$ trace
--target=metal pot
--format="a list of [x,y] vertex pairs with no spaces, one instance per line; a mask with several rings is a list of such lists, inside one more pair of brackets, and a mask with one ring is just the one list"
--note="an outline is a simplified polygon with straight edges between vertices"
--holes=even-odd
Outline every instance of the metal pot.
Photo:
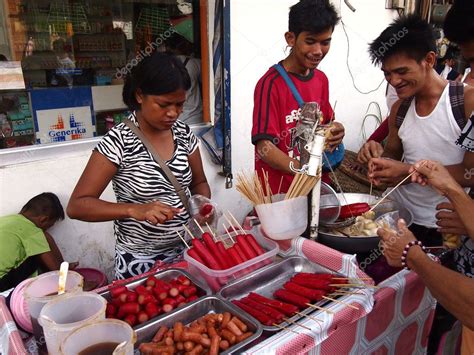
[[[380,240],[378,236],[369,237],[365,236],[357,236],[351,237],[341,236],[331,231],[321,227],[319,231],[317,241],[320,243],[342,252],[350,254],[359,253],[366,253],[378,247]],[[409,210],[393,200],[387,199],[375,208],[376,219],[377,218],[386,213],[398,210],[400,218],[403,218],[409,227],[412,224],[413,216]],[[351,193],[345,193],[344,195],[340,194],[336,194],[342,205],[363,202],[373,204],[377,202],[378,198],[367,194]]]

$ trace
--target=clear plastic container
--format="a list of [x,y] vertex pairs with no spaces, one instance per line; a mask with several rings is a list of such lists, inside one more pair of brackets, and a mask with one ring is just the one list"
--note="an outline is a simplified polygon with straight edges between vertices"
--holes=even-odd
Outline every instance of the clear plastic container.
[[[33,327],[33,333],[41,349],[45,349],[45,341],[42,327],[38,322],[39,315],[44,305],[57,297],[59,278],[59,271],[52,271],[40,275],[33,279],[26,287],[24,293],[24,297],[27,303]],[[79,273],[72,271],[68,271],[68,274],[65,287],[66,293],[76,293],[82,291],[83,285],[83,278]]]
[[98,354],[101,346],[112,343],[117,345],[125,341],[125,343],[120,349],[113,352],[114,355],[133,355],[134,344],[136,341],[136,335],[130,325],[122,321],[114,319],[107,319],[84,325],[76,329],[67,336],[62,342],[60,348],[60,354],[67,355],[77,355],[87,349],[87,354]]
[[43,308],[38,319],[38,321],[43,328],[48,352],[51,355],[58,355],[61,341],[74,330],[85,324],[105,319],[106,301],[103,297],[95,293],[81,292],[74,294],[64,294],[47,303]]
[[[189,257],[187,249],[184,254],[184,258],[188,263],[188,268],[190,273],[197,278],[204,278],[214,293],[230,282],[266,265],[272,263],[279,250],[278,245],[273,241],[264,237],[255,227],[252,231],[248,231],[248,233],[253,235],[258,243],[265,251],[265,253],[243,263],[224,270],[213,270],[202,264],[190,256]],[[218,239],[223,242],[226,247],[233,245],[228,234],[219,237]],[[235,241],[234,235],[235,236],[239,233],[229,233]]]
[[255,209],[259,218],[263,231],[269,238],[277,240],[284,240],[296,238],[302,234],[306,229],[308,222],[308,201],[307,196],[301,196],[296,198],[274,202],[270,204],[263,204],[255,206]]

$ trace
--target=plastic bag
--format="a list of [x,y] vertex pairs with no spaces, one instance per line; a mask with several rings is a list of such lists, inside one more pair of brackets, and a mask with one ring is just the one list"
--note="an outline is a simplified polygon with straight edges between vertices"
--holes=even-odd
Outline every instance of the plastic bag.
[[191,217],[188,223],[187,227],[195,237],[200,237],[202,234],[202,230],[207,231],[211,231],[212,233],[217,230],[218,222],[219,218],[222,216],[222,212],[216,203],[204,196],[196,194],[190,197],[189,202],[189,209]]
[[399,211],[392,211],[379,216],[375,221],[375,223],[381,228],[385,228],[393,230],[397,232],[398,232],[398,227],[397,223],[400,218],[399,213]]

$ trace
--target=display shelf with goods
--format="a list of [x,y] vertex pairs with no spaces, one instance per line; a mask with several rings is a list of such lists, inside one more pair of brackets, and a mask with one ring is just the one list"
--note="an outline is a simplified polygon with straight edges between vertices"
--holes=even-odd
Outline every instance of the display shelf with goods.
[[0,94],[0,148],[8,148],[20,146],[30,145],[34,144],[35,138],[35,128],[27,93],[12,91],[10,92]]
[[119,110],[112,110],[96,112],[96,131],[98,136],[106,134],[111,128],[120,123],[126,118],[128,117],[129,113],[128,111],[121,109],[123,110],[117,109]]
[[84,34],[75,35],[73,38],[73,48],[76,60],[76,66],[79,68],[114,68],[122,66],[126,64],[126,53],[125,36],[121,31],[116,33],[110,33],[92,34],[88,35]]

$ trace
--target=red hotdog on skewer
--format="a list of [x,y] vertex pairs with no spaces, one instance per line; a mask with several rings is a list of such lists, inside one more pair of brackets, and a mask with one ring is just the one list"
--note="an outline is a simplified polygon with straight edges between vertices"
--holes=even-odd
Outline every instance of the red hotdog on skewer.
[[289,280],[301,286],[303,286],[312,289],[324,290],[329,292],[333,290],[334,289],[332,286],[328,286],[333,282],[330,280],[314,279],[294,276]]
[[232,267],[236,265],[238,265],[234,262],[234,258],[231,257],[228,250],[225,247],[223,243],[224,242],[218,241],[216,244],[218,248],[218,249],[223,256],[227,265],[228,268]]
[[221,269],[226,269],[229,267],[228,264],[218,248],[211,234],[205,232],[202,234],[202,238],[206,246],[210,252],[215,258],[217,262]]
[[203,261],[204,261],[205,265],[211,269],[216,270],[222,270],[222,268],[214,257],[209,251],[201,240],[194,238],[192,241],[193,245],[196,250],[196,251]]
[[204,265],[206,265],[205,263],[199,255],[194,248],[189,248],[188,251],[188,255],[193,258],[200,263]]
[[245,235],[240,234],[236,236],[237,245],[241,248],[247,259],[248,260],[252,259],[258,256],[257,255],[257,254],[251,246],[247,241]]
[[250,245],[256,253],[257,255],[261,255],[265,253],[264,249],[260,246],[252,234],[247,234],[246,233],[245,238]]
[[227,249],[235,265],[239,265],[245,261],[240,255],[234,245],[228,249]]
[[270,299],[268,298],[253,292],[252,292],[248,295],[248,299],[249,298],[256,301],[260,303],[271,307],[278,310],[283,313],[287,316],[291,316],[296,312],[298,311],[298,307],[292,304],[287,303],[276,300]]
[[231,302],[249,314],[254,317],[261,323],[268,326],[278,321],[271,319],[271,317],[260,311],[248,306],[240,301],[234,300]]
[[308,308],[307,304],[311,302],[310,299],[306,298],[283,289],[279,289],[281,290],[277,290],[274,294],[274,298],[275,297],[285,302],[291,303],[301,309]]
[[350,204],[341,206],[340,214],[339,215],[338,219],[343,220],[341,219],[346,219],[352,217],[357,217],[370,210],[370,205],[367,203],[352,203],[354,204]]
[[302,286],[292,282],[286,282],[283,287],[287,290],[291,292],[300,296],[305,297],[311,300],[312,301],[318,301],[322,299],[326,294],[326,291],[322,290],[312,289]]
[[259,303],[247,297],[244,298],[239,301],[268,315],[279,323],[280,322],[282,321],[285,316],[286,315],[276,309],[271,307],[270,306]]

